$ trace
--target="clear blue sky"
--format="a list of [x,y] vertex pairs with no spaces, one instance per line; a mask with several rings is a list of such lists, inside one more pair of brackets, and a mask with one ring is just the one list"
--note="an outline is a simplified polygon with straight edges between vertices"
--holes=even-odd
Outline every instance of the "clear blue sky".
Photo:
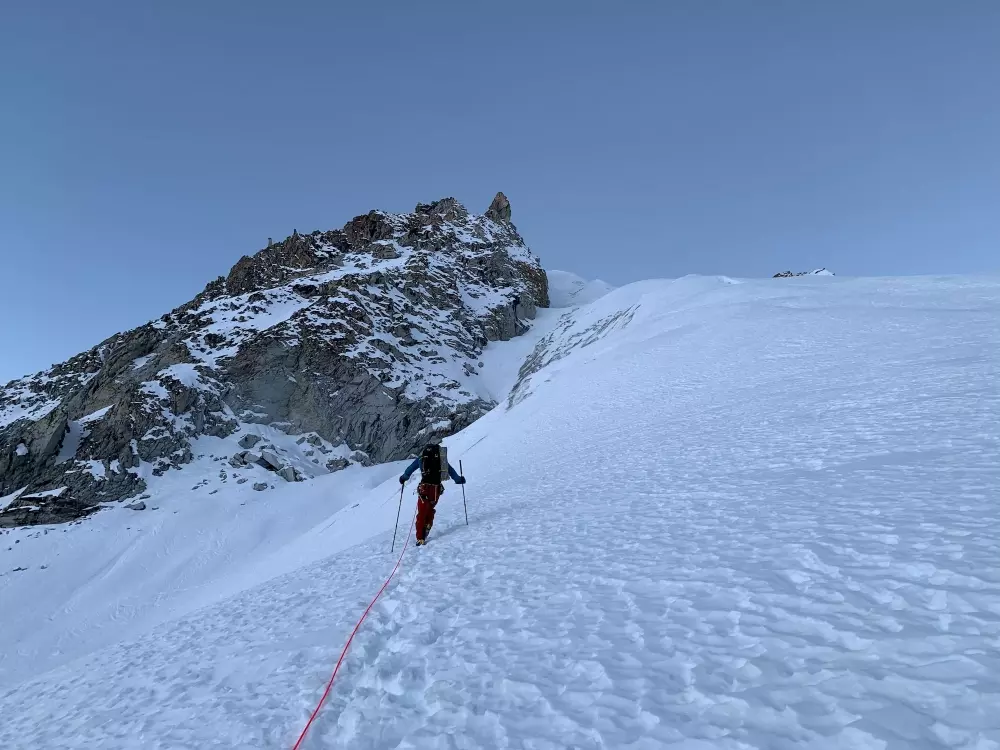
[[371,208],[408,211],[418,202],[452,195],[481,212],[499,189],[511,198],[514,222],[546,265],[621,284],[638,278],[703,273],[759,276],[826,265],[842,275],[964,273],[1000,270],[1000,3],[992,1],[712,2],[393,2],[34,2],[11,0],[0,9],[0,316],[0,382],[47,366],[184,302],[244,255],[293,230],[330,229]]

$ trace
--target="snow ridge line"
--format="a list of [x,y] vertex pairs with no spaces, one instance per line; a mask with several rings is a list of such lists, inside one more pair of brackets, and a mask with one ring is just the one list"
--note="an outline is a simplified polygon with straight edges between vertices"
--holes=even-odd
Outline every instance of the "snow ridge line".
[[397,572],[407,549],[414,528],[416,513],[416,508],[410,524],[409,532],[400,555],[391,572],[358,621],[346,642],[321,698],[315,708],[294,745],[292,750],[299,750],[308,732],[319,713],[329,694],[342,663],[351,644],[360,627]]

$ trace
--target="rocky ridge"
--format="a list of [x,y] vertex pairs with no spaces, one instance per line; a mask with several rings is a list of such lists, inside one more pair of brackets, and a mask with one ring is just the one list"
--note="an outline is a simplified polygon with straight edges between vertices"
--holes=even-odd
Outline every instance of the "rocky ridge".
[[777,273],[771,278],[786,278],[812,275],[831,276],[835,275],[825,268],[821,268],[810,271],[798,272],[786,271]]
[[228,275],[211,282],[194,299],[156,320],[113,337],[65,362],[0,387],[0,526],[58,522],[80,518],[104,504],[140,495],[154,479],[208,454],[221,463],[218,481],[298,481],[356,464],[407,458],[428,438],[448,435],[470,424],[497,403],[480,380],[480,355],[487,343],[522,334],[539,306],[549,306],[546,274],[511,222],[511,204],[501,192],[483,215],[472,215],[453,197],[418,206],[409,215],[372,211],[349,221],[342,229],[293,235],[237,262]]

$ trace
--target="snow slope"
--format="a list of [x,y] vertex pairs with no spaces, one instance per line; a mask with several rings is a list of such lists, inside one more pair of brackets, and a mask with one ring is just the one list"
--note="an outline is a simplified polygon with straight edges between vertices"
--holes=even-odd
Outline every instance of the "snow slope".
[[[508,401],[446,443],[466,467],[471,525],[465,527],[458,487],[447,487],[429,546],[408,551],[399,576],[363,627],[305,747],[396,748],[1000,748],[1000,513],[994,496],[1000,479],[1000,278],[857,279],[806,277],[762,281],[704,278],[642,282],[611,291],[590,304],[541,316],[532,334],[538,345],[515,377],[509,363],[491,388],[513,387]],[[5,639],[0,707],[0,745],[6,748],[290,748],[320,694],[344,641],[396,559],[388,549],[396,512],[395,465],[346,472],[261,495],[230,486],[212,498],[177,495],[155,513],[107,512],[57,533],[17,530],[1,537],[0,630]],[[100,650],[73,650],[73,606],[46,623],[32,609],[31,594],[54,586],[98,546],[96,539],[128,538],[136,552],[113,563],[140,579],[175,578],[172,565],[187,570],[190,597],[170,591],[165,620],[131,618],[164,588],[138,586],[121,607],[124,639]],[[169,525],[170,511],[204,514],[204,532],[191,539]],[[203,586],[178,559],[202,555]],[[83,598],[114,597],[116,592],[84,587]],[[50,640],[22,647],[34,627]],[[412,519],[412,486],[400,526]],[[47,672],[28,677],[38,656]]]
[[550,304],[554,308],[576,307],[593,302],[611,291],[614,287],[606,282],[599,280],[588,281],[576,274],[566,271],[554,270],[547,272],[549,287]]

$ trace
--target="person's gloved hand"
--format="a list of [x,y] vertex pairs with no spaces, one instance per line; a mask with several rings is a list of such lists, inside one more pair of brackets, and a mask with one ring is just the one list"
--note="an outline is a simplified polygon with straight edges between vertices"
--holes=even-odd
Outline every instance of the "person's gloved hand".
[[399,482],[401,485],[405,485],[406,481],[406,479],[402,476],[399,477]]
[[455,483],[459,485],[463,485],[466,483],[466,479],[464,476],[460,476],[459,478],[455,480]]

